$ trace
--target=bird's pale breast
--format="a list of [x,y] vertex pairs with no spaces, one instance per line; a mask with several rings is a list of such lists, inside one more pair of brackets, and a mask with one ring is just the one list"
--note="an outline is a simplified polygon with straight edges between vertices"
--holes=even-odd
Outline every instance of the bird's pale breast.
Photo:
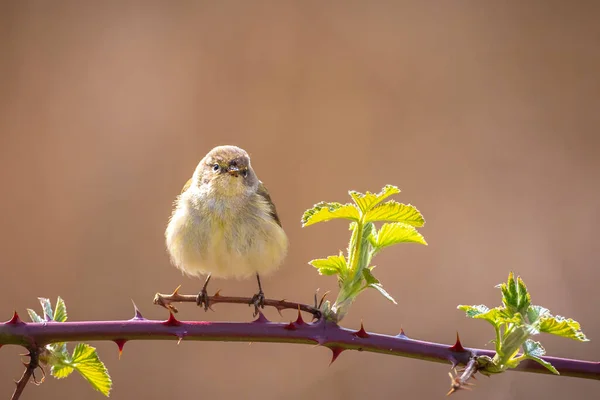
[[275,270],[282,262],[287,252],[288,240],[283,230],[269,214],[269,208],[259,196],[251,198],[240,204],[223,203],[218,201],[213,203],[192,201],[191,197],[184,192],[178,200],[177,205],[165,233],[167,245],[173,264],[187,274],[196,276],[211,273],[214,277],[231,278],[245,278],[258,273],[264,276]]

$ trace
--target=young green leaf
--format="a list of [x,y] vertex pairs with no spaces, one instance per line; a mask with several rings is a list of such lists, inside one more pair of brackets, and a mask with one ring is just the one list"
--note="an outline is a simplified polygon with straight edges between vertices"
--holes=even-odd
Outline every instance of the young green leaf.
[[45,320],[48,321],[52,321],[53,319],[53,313],[52,306],[49,299],[47,298],[41,298],[41,297],[37,299],[39,300],[43,310]]
[[66,306],[64,300],[59,296],[58,295],[54,316],[54,320],[58,322],[65,322],[67,319],[67,315]]
[[111,379],[106,368],[99,358],[94,347],[92,347],[84,343],[78,343],[73,353],[71,363],[71,367],[75,369],[91,384],[93,388],[99,391],[106,396],[108,396],[111,389],[112,383]]
[[527,315],[528,319],[531,324],[535,324],[540,318],[545,316],[549,316],[550,314],[549,310],[541,306],[534,305],[530,305],[527,311]]
[[554,366],[550,363],[540,358],[546,354],[545,350],[539,341],[538,342],[528,339],[523,345],[524,354],[525,354],[527,358],[531,359],[539,363],[556,375],[560,375]]
[[333,275],[338,274],[343,277],[347,271],[347,267],[346,260],[341,251],[340,254],[336,256],[330,256],[325,259],[317,259],[309,261],[309,264],[316,268],[321,275]]
[[514,316],[506,311],[503,307],[498,307],[490,309],[484,305],[477,305],[473,306],[463,305],[459,305],[457,308],[466,312],[466,316],[475,319],[482,319],[487,321],[491,324],[496,327],[506,323],[518,323],[522,319],[518,316]]
[[54,354],[51,360],[50,364],[52,365],[51,370],[51,375],[58,379],[63,379],[69,376],[74,370],[72,363],[71,357],[68,353],[64,354],[60,353],[58,354]]
[[32,321],[37,323],[44,322],[45,320],[37,314],[34,310],[30,309],[27,309],[29,316]]
[[383,224],[376,236],[372,235],[371,245],[376,249],[379,250],[389,246],[404,242],[413,242],[427,245],[427,244],[424,238],[413,226],[398,222],[393,223],[387,223]]
[[490,311],[488,307],[484,305],[475,305],[471,306],[467,305],[460,305],[456,308],[466,312],[466,316],[471,318],[475,318],[480,315],[488,313]]
[[372,271],[373,267],[368,267],[370,268],[365,268],[362,270],[363,276],[368,286],[372,284],[380,284],[379,280],[373,276]]
[[420,212],[413,206],[400,203],[393,200],[387,202],[376,206],[369,210],[365,215],[365,222],[385,221],[390,222],[399,222],[416,227],[420,227],[424,225],[425,221]]
[[520,277],[514,278],[513,272],[509,273],[508,281],[499,285],[503,295],[502,301],[511,312],[526,313],[531,302],[530,296],[524,283]]
[[580,341],[590,341],[580,329],[580,324],[576,321],[559,316],[550,316],[541,317],[539,323],[539,328],[540,332],[548,333]]
[[393,297],[387,293],[388,292],[384,290],[381,284],[377,283],[372,283],[374,284],[370,284],[367,286],[375,289],[380,292],[383,296],[394,304],[398,304],[397,303]]
[[60,360],[68,359],[70,357],[68,352],[67,347],[65,342],[59,342],[47,345],[46,344],[46,348],[52,352],[54,358],[58,357],[59,361]]
[[304,227],[312,225],[319,222],[324,222],[333,219],[346,219],[354,221],[358,221],[360,217],[358,209],[352,204],[342,204],[334,202],[320,202],[315,205],[304,213],[302,219],[302,226]]
[[391,195],[400,193],[400,189],[395,186],[391,185],[387,185],[378,193],[372,193],[368,191],[364,194],[354,191],[350,191],[349,193],[361,211],[365,213],[373,207]]

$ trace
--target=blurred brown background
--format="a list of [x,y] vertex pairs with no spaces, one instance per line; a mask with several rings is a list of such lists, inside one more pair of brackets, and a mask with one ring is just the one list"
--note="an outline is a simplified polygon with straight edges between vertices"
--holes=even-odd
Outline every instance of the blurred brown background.
[[[202,156],[217,144],[236,144],[250,151],[256,172],[269,187],[291,241],[290,253],[283,270],[264,282],[267,296],[309,302],[316,288],[336,290],[335,279],[318,275],[306,262],[346,248],[347,224],[338,221],[300,229],[301,212],[319,200],[348,201],[347,189],[376,191],[389,182],[404,190],[398,200],[415,204],[427,219],[423,233],[430,246],[404,245],[389,249],[376,259],[378,276],[400,304],[395,307],[373,291],[359,298],[343,325],[357,328],[363,318],[367,330],[396,334],[402,326],[411,338],[451,343],[457,329],[467,347],[483,347],[493,334],[486,323],[466,319],[456,304],[498,304],[499,290],[492,288],[512,270],[523,276],[537,303],[580,321],[591,342],[583,343],[546,336],[540,337],[550,355],[600,360],[597,227],[600,222],[599,99],[600,43],[599,6],[589,2],[418,2],[219,1],[158,1],[56,2],[12,0],[0,4],[0,181],[2,185],[0,247],[2,262],[0,317],[8,319],[13,309],[39,308],[36,297],[65,298],[71,320],[130,319],[132,298],[147,318],[166,318],[166,312],[150,304],[154,293],[183,284],[182,292],[196,293],[202,282],[184,277],[169,264],[163,237],[172,202]],[[330,350],[297,345],[139,341],[128,343],[120,362],[113,342],[94,342],[114,379],[113,399],[149,398],[285,399],[441,398],[448,389],[448,365],[366,353],[346,352],[329,368]],[[599,382],[512,372],[478,382],[475,392],[459,392],[461,398],[512,399],[549,398],[592,399],[599,395]],[[23,399],[101,399],[79,376],[62,381],[49,378],[41,387],[28,387]],[[22,370],[15,346],[0,350],[0,395],[8,398]],[[184,304],[181,319],[251,320],[251,308],[220,305],[210,314]],[[252,295],[255,281],[215,281],[211,287],[232,295]],[[269,309],[266,316],[280,321],[275,311]]]

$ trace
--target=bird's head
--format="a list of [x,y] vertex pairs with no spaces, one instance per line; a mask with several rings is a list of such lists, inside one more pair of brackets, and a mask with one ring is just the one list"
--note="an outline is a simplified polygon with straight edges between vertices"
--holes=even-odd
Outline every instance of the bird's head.
[[199,163],[194,175],[196,183],[207,190],[217,195],[225,197],[240,197],[255,193],[259,185],[259,181],[250,164],[250,157],[246,151],[238,147],[229,145],[214,147]]

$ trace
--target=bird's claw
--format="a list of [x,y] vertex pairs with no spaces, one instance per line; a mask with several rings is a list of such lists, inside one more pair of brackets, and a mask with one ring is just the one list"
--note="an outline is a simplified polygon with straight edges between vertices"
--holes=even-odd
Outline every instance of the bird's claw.
[[259,292],[252,297],[251,302],[249,305],[254,305],[255,309],[253,316],[257,316],[259,312],[259,308],[263,308],[264,310],[265,303],[264,305],[265,298],[264,294],[261,289]]
[[209,301],[209,297],[207,292],[205,288],[203,288],[198,294],[196,298],[196,304],[199,306],[203,306],[205,311],[206,311],[210,308]]

